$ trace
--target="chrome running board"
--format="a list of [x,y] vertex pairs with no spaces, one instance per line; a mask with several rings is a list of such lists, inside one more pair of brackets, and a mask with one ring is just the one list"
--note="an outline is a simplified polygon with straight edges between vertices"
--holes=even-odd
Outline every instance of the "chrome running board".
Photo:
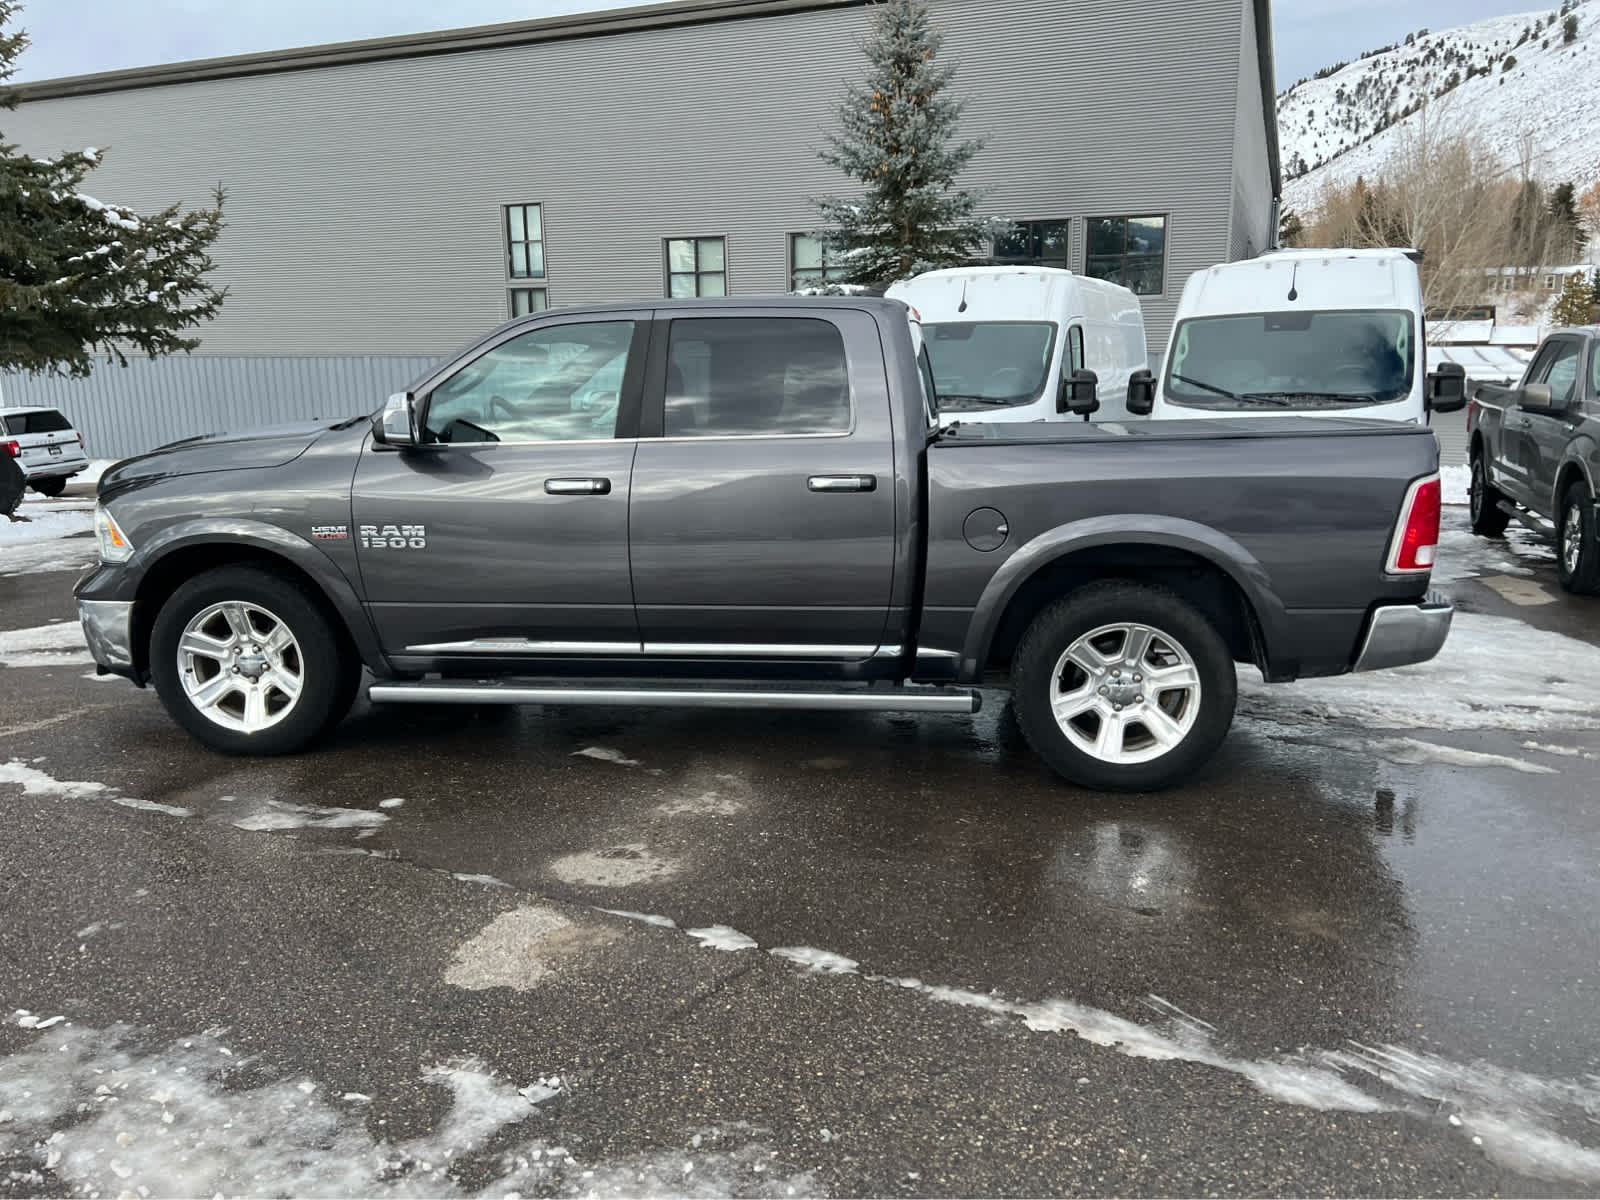
[[368,696],[375,703],[471,704],[662,707],[667,708],[748,708],[879,712],[974,713],[981,708],[981,697],[977,690],[921,687],[815,689],[735,688],[661,688],[646,686],[533,686],[512,682],[427,680],[411,682],[382,682],[371,685]]

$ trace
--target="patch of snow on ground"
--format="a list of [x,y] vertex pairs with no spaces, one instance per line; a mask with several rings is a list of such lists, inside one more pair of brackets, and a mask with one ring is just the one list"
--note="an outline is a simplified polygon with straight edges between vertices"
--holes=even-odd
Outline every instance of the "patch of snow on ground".
[[160,813],[181,818],[192,816],[192,812],[187,809],[121,795],[118,790],[102,783],[87,781],[61,781],[16,759],[0,765],[0,784],[20,784],[24,795],[41,796],[63,799],[102,799],[126,808]]
[[374,829],[387,823],[390,818],[384,813],[350,808],[301,805],[268,799],[263,806],[250,815],[230,822],[234,827],[251,832],[276,832],[302,828],[325,829]]
[[614,749],[598,746],[590,746],[573,752],[573,756],[581,756],[623,766],[637,766],[641,765],[639,761],[628,757]]
[[688,935],[697,939],[704,948],[732,952],[758,948],[758,943],[746,935],[726,925],[716,925],[704,928],[687,930]]
[[1384,671],[1269,685],[1241,673],[1240,712],[1299,731],[1310,725],[1337,722],[1369,729],[1429,729],[1449,731],[1491,729],[1533,732],[1557,729],[1600,730],[1600,647],[1564,635],[1536,629],[1516,619],[1457,612],[1449,638],[1439,656],[1430,662]]
[[81,625],[74,620],[23,629],[0,631],[0,667],[46,667],[92,663]]
[[810,947],[779,947],[768,951],[771,955],[791,961],[805,967],[812,973],[835,974],[855,974],[859,965],[856,961],[829,951]]
[[663,928],[676,929],[678,924],[672,918],[657,914],[648,914],[624,910],[606,909],[599,909],[606,914]]
[[405,799],[396,797],[381,800],[377,806],[381,809],[392,809],[401,807],[406,803]]
[[1600,755],[1590,752],[1586,752],[1576,747],[1549,744],[1532,741],[1525,741],[1521,744],[1523,748],[1551,755],[1570,758],[1581,757],[1592,760],[1600,758]]
[[51,571],[81,570],[93,561],[97,552],[93,538],[86,535],[92,532],[92,518],[87,502],[57,502],[47,506],[24,503],[18,507],[18,514],[30,517],[25,523],[0,519],[0,575],[13,575]]
[[1520,758],[1470,750],[1412,738],[1395,737],[1383,738],[1314,734],[1302,737],[1293,735],[1272,722],[1263,722],[1262,732],[1281,741],[1323,747],[1401,765],[1443,765],[1473,768],[1497,768],[1535,775],[1560,774],[1557,769]]
[[0,1125],[0,1160],[54,1174],[52,1190],[70,1194],[131,1195],[457,1196],[814,1195],[820,1189],[810,1175],[785,1175],[759,1131],[742,1126],[684,1135],[685,1149],[585,1162],[566,1148],[528,1135],[541,1118],[534,1104],[565,1088],[559,1077],[548,1077],[522,1091],[472,1058],[435,1065],[422,1071],[422,1080],[448,1090],[451,1106],[431,1134],[402,1141],[375,1140],[367,1128],[367,1093],[347,1092],[334,1101],[317,1081],[298,1076],[240,1088],[231,1077],[240,1060],[212,1034],[157,1045],[124,1026],[103,1030],[69,1027],[50,1030],[16,1053],[0,1059],[0,1087],[10,1118]]
[[1442,502],[1446,505],[1464,506],[1469,504],[1470,467],[1466,465],[1445,465],[1440,470],[1442,489]]

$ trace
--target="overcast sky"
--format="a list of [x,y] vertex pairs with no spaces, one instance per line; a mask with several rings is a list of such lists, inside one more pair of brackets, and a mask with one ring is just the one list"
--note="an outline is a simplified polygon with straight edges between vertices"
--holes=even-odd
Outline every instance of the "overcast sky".
[[[34,80],[160,63],[628,6],[641,0],[374,0],[27,0],[20,21],[35,43],[22,57],[17,79]],[[1363,50],[1396,41],[1419,28],[1440,29],[1494,15],[1536,9],[1534,4],[1504,0],[1273,0],[1278,81],[1281,88],[1331,62],[1354,57]],[[961,0],[965,3],[991,3],[995,0]],[[1544,8],[1552,12],[1559,5],[1553,0]]]

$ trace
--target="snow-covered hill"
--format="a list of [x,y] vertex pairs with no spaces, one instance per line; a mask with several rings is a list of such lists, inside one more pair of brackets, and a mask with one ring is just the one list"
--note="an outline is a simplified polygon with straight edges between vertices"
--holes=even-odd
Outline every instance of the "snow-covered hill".
[[1600,180],[1600,0],[1580,0],[1566,7],[1579,23],[1575,42],[1564,45],[1564,16],[1558,7],[1488,19],[1451,30],[1432,32],[1350,63],[1323,78],[1300,82],[1278,97],[1278,118],[1288,206],[1302,212],[1313,210],[1326,182],[1347,183],[1359,174],[1374,175],[1408,128],[1421,119],[1415,109],[1426,98],[1428,119],[1481,134],[1509,169],[1519,167],[1525,146],[1532,151],[1531,173],[1548,185],[1571,180],[1580,192]]

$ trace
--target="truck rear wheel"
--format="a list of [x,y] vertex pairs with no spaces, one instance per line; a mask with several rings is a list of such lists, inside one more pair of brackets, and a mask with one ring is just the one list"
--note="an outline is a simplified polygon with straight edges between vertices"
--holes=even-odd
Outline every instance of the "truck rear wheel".
[[319,606],[295,582],[257,567],[237,566],[207,571],[179,587],[158,612],[152,633],[149,667],[159,696],[174,719],[201,742],[226,754],[273,755],[299,751],[338,722],[349,711],[361,668]]
[[29,487],[37,493],[47,497],[56,497],[62,495],[69,481],[67,475],[29,480]]
[[1486,456],[1480,453],[1473,456],[1470,469],[1469,506],[1471,528],[1476,535],[1493,538],[1503,536],[1511,517],[1499,507],[1505,497],[1488,479]]
[[1575,480],[1565,490],[1557,516],[1557,563],[1559,580],[1564,589],[1576,593],[1592,593],[1600,591],[1600,533],[1597,533],[1595,503],[1583,481]]
[[1231,654],[1219,633],[1205,616],[1167,589],[1125,581],[1105,581],[1080,588],[1040,612],[1020,642],[1013,664],[1014,705],[1018,722],[1031,747],[1058,773],[1079,786],[1110,791],[1156,791],[1181,782],[1212,755],[1232,723],[1238,684]]

